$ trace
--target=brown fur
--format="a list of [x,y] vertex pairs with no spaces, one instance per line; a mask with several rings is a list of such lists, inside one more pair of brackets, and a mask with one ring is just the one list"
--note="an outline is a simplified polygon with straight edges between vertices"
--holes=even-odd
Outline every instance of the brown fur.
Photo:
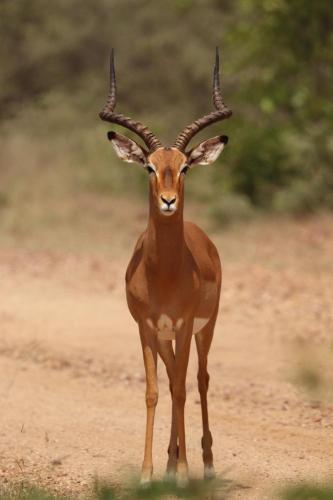
[[[172,398],[172,419],[167,472],[172,473],[177,470],[179,484],[185,484],[188,478],[185,441],[184,408],[186,395],[185,382],[192,335],[195,332],[199,363],[198,383],[201,400],[203,431],[202,445],[205,475],[211,477],[213,473],[212,439],[208,422],[207,395],[208,385],[207,358],[213,334],[218,309],[221,284],[221,266],[216,248],[202,230],[192,223],[183,223],[184,167],[189,168],[197,164],[206,165],[213,163],[229,140],[226,136],[218,136],[203,142],[185,154],[186,147],[197,133],[212,124],[230,117],[232,113],[224,104],[220,88],[219,73],[219,52],[217,47],[215,59],[213,83],[213,101],[215,110],[191,123],[178,135],[173,148],[163,147],[158,138],[143,124],[114,111],[116,103],[116,85],[113,48],[110,61],[110,89],[107,101],[100,115],[103,120],[121,125],[137,134],[144,141],[148,151],[132,140],[111,131],[107,135],[119,157],[128,162],[136,162],[144,166],[150,172],[149,211],[148,227],[139,239],[126,273],[127,302],[131,313],[138,324],[142,344],[146,376],[146,393],[147,415],[145,450],[142,471],[142,482],[150,481],[152,470],[152,447],[154,416],[158,397],[157,374],[157,352],[162,357],[168,373]],[[175,340],[175,353],[172,344],[173,336]]]
[[[147,229],[140,237],[137,243],[126,273],[126,287],[128,307],[139,328],[143,351],[147,383],[146,397],[147,411],[146,443],[142,472],[142,482],[150,481],[152,471],[152,445],[154,414],[158,398],[158,391],[156,366],[158,352],[165,363],[170,382],[170,389],[172,397],[172,420],[167,471],[171,474],[177,471],[179,484],[186,483],[188,476],[185,441],[184,410],[186,395],[185,384],[191,341],[194,330],[195,318],[203,318],[206,322],[203,327],[196,332],[196,342],[199,362],[198,381],[202,409],[203,431],[202,447],[206,475],[213,475],[212,439],[208,424],[207,393],[208,387],[207,358],[212,339],[219,303],[221,284],[221,268],[218,253],[214,245],[202,230],[193,223],[183,221],[184,187],[184,174],[180,173],[181,167],[189,161],[185,154],[174,148],[159,148],[149,156],[147,163],[153,165],[157,172],[150,174],[149,197],[149,216]],[[168,200],[177,199],[174,203],[176,208],[172,214],[165,216],[161,210],[161,196]],[[175,336],[175,353],[171,341],[160,336],[167,334],[171,328]]]

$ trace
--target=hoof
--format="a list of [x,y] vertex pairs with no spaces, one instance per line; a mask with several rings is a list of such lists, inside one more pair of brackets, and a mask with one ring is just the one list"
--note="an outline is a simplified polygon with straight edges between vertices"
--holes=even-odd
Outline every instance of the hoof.
[[140,487],[144,489],[147,488],[149,488],[151,484],[151,479],[149,478],[141,478],[140,481]]
[[150,486],[151,484],[152,471],[150,470],[143,470],[141,474],[140,485],[141,487],[146,488]]
[[164,480],[167,482],[174,483],[176,480],[176,470],[174,469],[167,469],[164,475]]
[[188,470],[187,464],[178,464],[177,471],[177,486],[181,488],[184,488],[189,485],[187,484],[189,483]]
[[205,465],[204,468],[204,479],[210,480],[215,478],[216,477],[215,470],[213,465]]

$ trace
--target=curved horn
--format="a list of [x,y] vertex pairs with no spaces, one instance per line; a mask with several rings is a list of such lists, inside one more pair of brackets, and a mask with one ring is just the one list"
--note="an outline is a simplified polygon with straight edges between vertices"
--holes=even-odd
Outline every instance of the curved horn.
[[162,144],[156,136],[145,126],[140,122],[134,120],[119,113],[113,113],[116,105],[116,82],[114,62],[114,49],[112,49],[110,59],[110,83],[109,94],[105,105],[99,115],[102,120],[120,125],[136,133],[144,142],[150,151],[153,151],[162,146]]
[[228,118],[232,115],[232,111],[228,109],[223,100],[220,87],[219,68],[219,50],[216,46],[216,53],[213,77],[213,101],[216,111],[212,111],[211,113],[196,120],[186,127],[178,136],[174,144],[175,147],[182,151],[184,151],[191,139],[199,132],[208,126],[214,123]]

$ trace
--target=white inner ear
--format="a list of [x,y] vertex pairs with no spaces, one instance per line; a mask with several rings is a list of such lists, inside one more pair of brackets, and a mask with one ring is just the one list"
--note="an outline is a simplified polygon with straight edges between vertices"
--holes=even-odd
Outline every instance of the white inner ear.
[[128,149],[125,147],[120,146],[120,144],[115,140],[111,140],[111,142],[119,158],[126,161],[133,162],[133,160],[129,158]]
[[205,165],[213,163],[218,157],[224,148],[225,146],[225,144],[221,142],[221,143],[213,148],[206,151],[205,158],[205,162],[201,164]]
[[145,164],[146,159],[144,154],[141,148],[133,141],[127,138],[123,139],[118,137],[114,137],[111,141],[113,147],[119,158],[127,162],[131,163],[136,162],[141,164]]
[[198,146],[191,154],[191,159],[193,164],[208,165],[214,162],[218,157],[224,148],[225,144],[219,141],[219,142],[213,145],[208,145],[204,143]]

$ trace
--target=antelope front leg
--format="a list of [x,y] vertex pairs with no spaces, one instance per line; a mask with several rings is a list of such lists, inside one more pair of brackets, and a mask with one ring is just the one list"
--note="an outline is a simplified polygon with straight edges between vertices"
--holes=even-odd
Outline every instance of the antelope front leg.
[[179,444],[179,450],[177,468],[177,482],[179,486],[186,486],[188,482],[188,467],[186,453],[185,428],[184,415],[184,410],[186,398],[186,376],[190,350],[191,339],[192,335],[187,333],[188,331],[183,330],[177,333],[176,340],[175,367],[175,371],[173,391],[173,401],[175,406],[177,422],[177,428]]
[[211,479],[215,477],[215,472],[213,462],[213,458],[212,447],[213,441],[209,426],[209,422],[207,400],[207,395],[209,383],[209,375],[207,369],[207,358],[213,334],[213,327],[209,324],[204,330],[196,335],[196,342],[198,354],[198,387],[200,395],[203,431],[202,444],[202,454],[204,465],[204,475],[205,479]]
[[175,403],[173,397],[173,390],[175,370],[175,357],[172,345],[172,341],[166,340],[158,340],[158,351],[166,367],[167,373],[169,380],[169,385],[172,401],[172,417],[170,439],[168,449],[168,460],[166,472],[166,479],[173,479],[176,473],[177,468],[178,452],[177,437],[178,439],[177,429],[176,412]]
[[144,362],[146,375],[146,406],[147,410],[145,443],[144,458],[142,466],[141,480],[141,484],[146,484],[150,482],[153,470],[152,454],[153,432],[155,409],[157,404],[158,398],[157,371],[157,350],[155,334],[146,329],[144,326],[140,325],[140,336],[142,345]]

